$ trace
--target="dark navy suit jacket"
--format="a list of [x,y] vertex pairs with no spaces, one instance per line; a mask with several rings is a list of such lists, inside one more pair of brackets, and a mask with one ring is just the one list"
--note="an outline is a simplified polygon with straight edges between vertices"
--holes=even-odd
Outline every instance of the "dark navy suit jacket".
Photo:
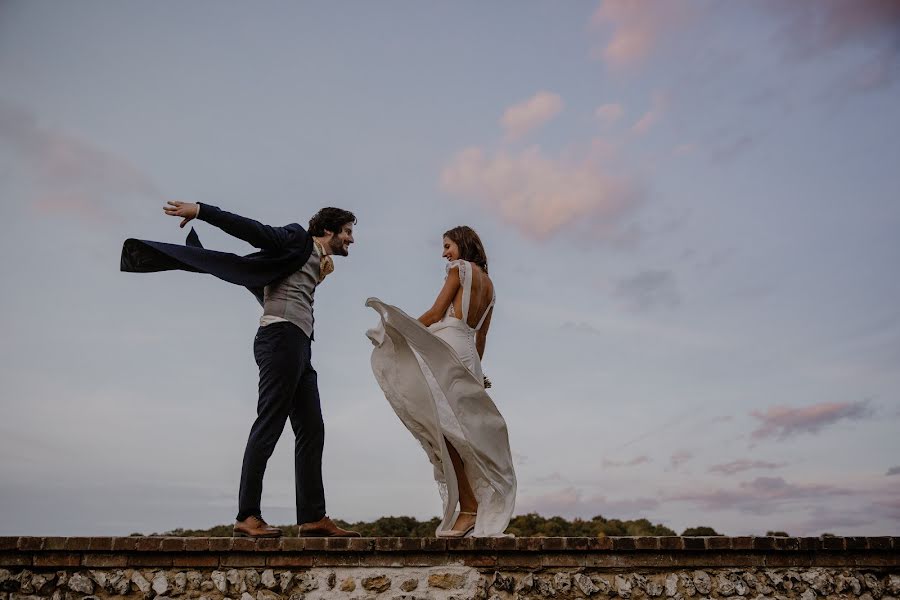
[[313,245],[312,238],[303,227],[296,223],[281,227],[273,227],[220,209],[212,205],[202,204],[198,218],[211,224],[261,250],[246,256],[211,250],[203,248],[195,231],[191,228],[184,246],[146,240],[128,239],[124,242],[120,262],[120,271],[141,273],[173,270],[181,270],[210,274],[231,283],[247,287],[262,305],[264,287],[300,269],[310,257]]

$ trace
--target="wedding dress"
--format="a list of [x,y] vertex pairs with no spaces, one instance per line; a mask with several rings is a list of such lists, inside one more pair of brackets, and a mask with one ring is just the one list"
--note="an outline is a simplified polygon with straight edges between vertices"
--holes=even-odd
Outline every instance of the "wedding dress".
[[[374,345],[371,361],[374,374],[386,397],[400,419],[422,446],[434,468],[434,475],[443,503],[443,515],[438,531],[450,530],[458,515],[458,476],[466,476],[479,502],[473,536],[503,536],[514,509],[516,480],[508,439],[506,423],[485,389],[480,359],[476,349],[475,337],[495,301],[495,295],[474,329],[467,324],[472,282],[472,265],[462,259],[447,264],[447,272],[457,266],[463,292],[460,316],[455,315],[452,302],[443,318],[427,328],[398,308],[384,303],[376,298],[369,298],[365,304],[380,313],[380,323],[366,333]],[[455,473],[445,441],[445,436],[457,451],[465,464],[465,474]]]

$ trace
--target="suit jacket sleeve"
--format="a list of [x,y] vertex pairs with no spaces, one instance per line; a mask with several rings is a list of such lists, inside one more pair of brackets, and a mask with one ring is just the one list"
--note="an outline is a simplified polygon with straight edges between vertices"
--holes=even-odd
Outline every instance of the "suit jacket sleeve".
[[225,232],[246,242],[257,248],[265,250],[277,250],[282,249],[289,245],[294,239],[294,231],[286,227],[273,227],[245,217],[222,210],[217,207],[203,203],[199,212],[198,219],[205,221],[219,228]]

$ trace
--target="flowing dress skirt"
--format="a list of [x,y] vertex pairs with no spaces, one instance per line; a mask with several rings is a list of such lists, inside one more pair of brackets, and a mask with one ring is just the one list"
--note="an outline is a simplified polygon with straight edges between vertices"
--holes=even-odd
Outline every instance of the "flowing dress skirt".
[[[474,345],[474,331],[464,322],[450,316],[427,328],[397,308],[370,297],[365,304],[380,313],[380,323],[366,333],[374,345],[371,361],[374,374],[386,397],[400,419],[422,446],[434,468],[434,474],[443,502],[443,513],[439,531],[450,529],[458,516],[458,475],[467,477],[479,504],[473,536],[503,536],[515,508],[516,482],[505,421],[484,388],[481,367]],[[465,465],[465,473],[457,474],[452,465],[445,438],[455,447]]]

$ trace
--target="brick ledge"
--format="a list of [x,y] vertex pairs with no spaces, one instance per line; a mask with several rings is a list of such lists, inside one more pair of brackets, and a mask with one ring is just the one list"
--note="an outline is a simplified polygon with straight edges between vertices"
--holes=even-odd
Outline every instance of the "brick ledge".
[[900,537],[837,537],[815,538],[737,537],[479,538],[452,539],[422,538],[283,538],[279,539],[150,537],[24,537],[0,537],[0,568],[17,567],[32,569],[127,568],[190,568],[194,569],[352,567],[426,567],[455,564],[485,569],[591,568],[605,570],[633,569],[764,568],[836,567],[845,568],[900,568]]
[[711,551],[820,552],[872,551],[900,553],[900,537],[687,537],[677,536],[655,537],[534,537],[510,538],[472,538],[456,539],[381,537],[375,538],[306,538],[288,537],[273,539],[260,539],[216,537],[66,537],[9,536],[0,538],[0,552],[30,553],[59,552],[189,553],[196,552],[400,552],[459,552],[488,551],[538,553],[573,552],[707,552]]

